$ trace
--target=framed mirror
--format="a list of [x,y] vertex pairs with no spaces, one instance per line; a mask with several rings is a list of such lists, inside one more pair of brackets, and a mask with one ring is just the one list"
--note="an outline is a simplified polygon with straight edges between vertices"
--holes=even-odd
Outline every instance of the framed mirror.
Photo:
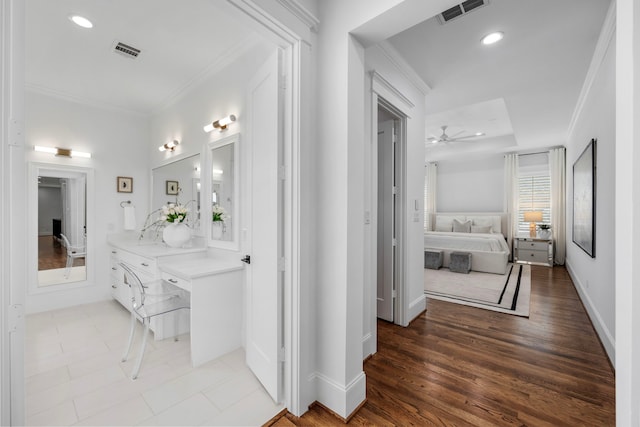
[[238,163],[239,155],[239,133],[209,144],[208,156],[210,191],[208,195],[211,208],[208,220],[209,246],[237,250],[239,246],[239,171]]
[[152,172],[152,186],[151,213],[170,203],[179,203],[186,206],[189,210],[189,214],[186,221],[187,225],[192,229],[192,234],[198,236],[202,236],[201,211],[201,190],[200,171],[201,167],[200,154],[180,159],[153,169]]
[[90,244],[93,236],[90,226],[93,218],[92,188],[93,184],[93,169],[80,167],[41,163],[31,163],[29,183],[29,237],[28,241],[30,266],[30,289],[32,293],[44,292],[87,285],[90,281],[89,276],[92,261]]

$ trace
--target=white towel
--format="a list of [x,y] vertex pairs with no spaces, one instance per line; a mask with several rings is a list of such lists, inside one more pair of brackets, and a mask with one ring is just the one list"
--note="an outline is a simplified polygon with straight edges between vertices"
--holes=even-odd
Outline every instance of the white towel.
[[136,226],[135,211],[135,207],[133,206],[128,206],[124,207],[124,230],[135,230]]

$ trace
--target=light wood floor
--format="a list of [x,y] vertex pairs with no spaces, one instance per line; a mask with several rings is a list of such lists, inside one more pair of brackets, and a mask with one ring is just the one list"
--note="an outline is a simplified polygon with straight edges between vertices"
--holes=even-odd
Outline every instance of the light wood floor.
[[[428,310],[405,329],[382,321],[378,321],[378,352],[365,363],[367,382],[367,403],[351,418],[350,425],[493,426],[615,426],[615,388],[614,373],[565,268],[561,267],[548,268],[533,266],[532,271],[532,286],[530,319],[434,300],[428,301]],[[288,414],[275,421],[274,426],[315,426],[342,425],[341,421],[317,404],[301,418]]]

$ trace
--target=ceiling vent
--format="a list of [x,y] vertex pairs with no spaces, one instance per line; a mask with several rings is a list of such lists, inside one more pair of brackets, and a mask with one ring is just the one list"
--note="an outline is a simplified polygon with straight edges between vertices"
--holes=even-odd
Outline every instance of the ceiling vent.
[[444,24],[450,21],[466,14],[473,10],[486,5],[489,3],[489,0],[467,0],[458,5],[446,10],[437,16],[440,23]]
[[121,42],[114,42],[113,51],[128,58],[135,59],[141,54],[141,50]]

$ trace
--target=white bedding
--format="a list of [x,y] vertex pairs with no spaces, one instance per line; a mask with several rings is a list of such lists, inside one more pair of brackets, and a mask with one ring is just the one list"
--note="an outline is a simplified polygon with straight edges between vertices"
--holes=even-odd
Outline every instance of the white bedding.
[[434,232],[428,231],[424,233],[424,248],[439,248],[455,250],[477,251],[498,252],[502,252],[511,253],[502,233],[470,233],[448,232]]

